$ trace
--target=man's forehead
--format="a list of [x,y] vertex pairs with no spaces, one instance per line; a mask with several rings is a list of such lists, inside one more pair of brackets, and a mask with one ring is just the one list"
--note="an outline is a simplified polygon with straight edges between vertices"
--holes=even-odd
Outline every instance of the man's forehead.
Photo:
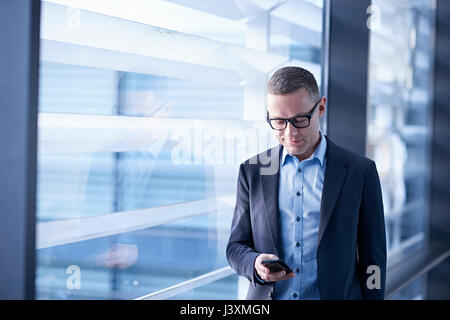
[[312,100],[308,93],[305,95],[300,94],[275,95],[267,94],[267,108],[270,114],[284,114],[288,113],[293,115],[302,114],[307,114],[312,106]]
[[303,88],[297,90],[290,93],[284,94],[275,94],[267,93],[266,96],[267,101],[273,103],[277,103],[278,101],[296,103],[307,103],[307,104],[312,100],[311,96],[307,90]]

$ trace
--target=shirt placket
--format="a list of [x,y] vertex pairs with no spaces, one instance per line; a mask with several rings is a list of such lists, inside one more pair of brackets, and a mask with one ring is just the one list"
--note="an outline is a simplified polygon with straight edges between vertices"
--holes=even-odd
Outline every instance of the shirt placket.
[[303,214],[303,170],[302,166],[300,162],[296,162],[296,178],[294,184],[295,199],[294,206],[294,245],[294,262],[295,260],[294,272],[296,272],[296,282],[295,289],[292,295],[294,299],[298,298],[300,294],[302,277],[301,276],[301,267],[303,259],[302,249],[303,245],[302,243],[303,225],[302,212]]

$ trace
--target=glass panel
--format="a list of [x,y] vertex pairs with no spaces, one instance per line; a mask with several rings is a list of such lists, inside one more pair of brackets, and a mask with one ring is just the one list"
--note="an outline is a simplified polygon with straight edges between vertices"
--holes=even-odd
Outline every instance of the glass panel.
[[190,300],[194,299],[207,300],[233,300],[238,298],[239,292],[239,277],[235,274],[229,276],[222,279],[194,289],[182,294],[176,295],[168,299],[179,300]]
[[[226,266],[227,262],[224,254],[228,232],[227,224],[221,222],[216,214],[211,213],[203,216],[178,221],[141,230],[46,248],[40,249],[38,256],[37,282],[40,299],[131,299],[172,286]],[[71,271],[70,266],[80,267],[80,288],[74,289],[76,283],[73,271]],[[235,298],[228,295],[229,299]]]
[[[133,299],[218,271],[228,266],[225,253],[234,205],[238,167],[241,161],[278,143],[265,119],[265,84],[272,72],[285,65],[303,66],[313,72],[321,86],[322,1],[230,1],[49,0],[42,2],[40,85],[38,129],[37,258],[36,292],[39,299]],[[225,271],[216,279],[193,289],[182,290],[172,297],[230,299],[242,298],[248,281]],[[303,16],[292,16],[291,11],[302,9]]]
[[425,300],[427,299],[426,295],[427,287],[428,272],[418,278],[407,285],[396,294],[388,300]]
[[367,155],[376,162],[381,181],[388,239],[389,259],[423,244],[426,238],[426,222],[429,204],[428,188],[429,184],[430,152],[432,82],[434,18],[434,0],[400,1],[373,0],[371,8],[372,15],[368,25],[370,30],[368,128]]

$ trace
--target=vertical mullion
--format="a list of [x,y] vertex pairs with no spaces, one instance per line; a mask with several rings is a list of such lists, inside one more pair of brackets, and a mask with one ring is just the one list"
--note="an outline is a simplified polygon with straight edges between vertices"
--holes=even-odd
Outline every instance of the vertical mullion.
[[[322,44],[321,71],[321,77],[320,90],[321,96],[329,97],[328,96],[329,67],[329,56],[330,34],[330,30],[329,26],[330,22],[330,0],[323,0],[322,25]],[[327,130],[328,108],[325,108],[325,116],[321,120],[321,128],[324,134],[328,134]]]
[[39,44],[40,22],[40,0],[2,0],[0,4],[0,42],[2,46],[0,53],[0,135],[1,139],[0,172],[1,187],[0,194],[0,299],[35,299],[35,231],[37,152],[37,119],[38,97]]
[[[449,229],[450,221],[450,172],[449,168],[450,156],[449,136],[448,125],[450,122],[450,108],[449,104],[450,98],[450,63],[448,58],[450,54],[450,22],[448,18],[450,11],[450,2],[446,0],[437,0],[436,15],[435,43],[434,76],[434,107],[432,112],[433,116],[432,141],[431,184],[431,192],[429,230],[431,244],[440,244],[450,248],[450,233]],[[450,299],[450,286],[448,285],[450,277],[450,257],[435,268],[430,271],[427,284],[427,299]]]
[[329,2],[330,10],[329,32],[328,85],[328,96],[327,135],[338,144],[361,155],[365,155],[366,137],[366,130],[368,67],[369,41],[369,31],[366,25],[368,16],[367,9],[371,5],[371,0],[334,0]]

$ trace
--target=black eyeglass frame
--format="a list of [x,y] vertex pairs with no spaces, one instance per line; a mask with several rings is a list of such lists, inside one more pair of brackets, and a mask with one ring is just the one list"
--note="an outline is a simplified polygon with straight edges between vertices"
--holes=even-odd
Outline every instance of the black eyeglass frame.
[[[318,106],[318,104],[322,99],[321,97],[315,104],[314,106],[309,113],[305,115],[297,116],[287,119],[279,118],[275,118],[269,119],[269,115],[267,110],[267,117],[266,121],[267,121],[272,129],[280,131],[286,129],[288,122],[289,122],[296,128],[300,129],[309,127],[310,123],[310,121],[314,113]],[[299,127],[294,124],[294,119],[298,119],[296,118],[306,118],[308,122],[309,123],[305,126]],[[284,120],[285,126],[284,124],[284,128],[280,129],[277,129],[272,126],[271,121],[274,120]]]

